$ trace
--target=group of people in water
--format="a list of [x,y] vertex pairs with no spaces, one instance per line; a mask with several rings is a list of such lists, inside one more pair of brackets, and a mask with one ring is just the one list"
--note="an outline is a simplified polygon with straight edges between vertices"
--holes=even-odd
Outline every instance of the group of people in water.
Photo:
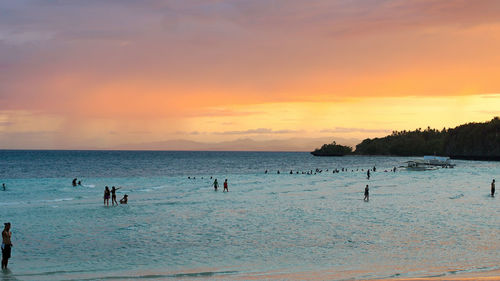
[[[301,172],[301,174],[313,175],[324,172],[322,171],[324,170],[316,168],[314,172],[311,170],[305,172]],[[367,202],[369,201],[369,185],[366,185],[365,189],[364,190],[364,201]],[[371,170],[367,168],[367,179],[370,179],[371,175],[371,171],[376,172],[376,166],[374,166]],[[340,171],[344,172],[348,172],[349,169],[345,168],[341,168],[341,170],[337,169],[333,169],[331,173],[339,173]],[[396,166],[389,170],[395,173],[397,170]],[[358,171],[359,171],[359,168],[355,169],[357,170],[351,169],[351,172]],[[290,170],[289,174],[294,174],[293,170]],[[217,182],[214,182],[214,187],[216,191],[218,189],[215,187],[216,183]],[[268,174],[268,170],[265,170],[264,174]],[[492,195],[494,192],[494,187],[492,187]],[[277,170],[277,174],[281,174],[279,170]],[[299,170],[298,172],[297,170],[295,174],[299,174]],[[384,170],[384,172],[389,172],[388,170]],[[325,171],[327,172],[330,170],[326,169]],[[362,172],[365,169],[361,169]],[[492,182],[492,186],[494,185]]]
[[[228,181],[226,178],[223,184],[223,192],[229,192],[228,187]],[[218,189],[219,183],[218,185],[218,181],[216,178],[213,183],[214,191],[217,191]]]
[[[113,186],[112,187],[110,190],[108,186],[105,186],[104,195],[104,205],[109,206],[109,200],[111,196],[112,206],[114,206],[116,202],[116,205],[118,205],[118,203],[116,199],[116,191],[122,187],[115,188],[117,187]],[[128,196],[126,193],[121,200],[120,198],[120,204],[127,204],[128,202]]]
[[[114,185],[110,190],[108,186],[105,186],[104,195],[104,205],[109,206],[109,201],[110,197],[113,205],[111,206],[118,205],[116,198],[116,192],[120,187],[116,188]],[[369,185],[366,185],[364,192],[364,201],[367,202],[369,201]],[[321,173],[324,171],[321,169],[316,169],[313,173],[313,170],[300,173],[304,174],[314,174]],[[494,197],[495,191],[495,179],[493,179],[491,185],[491,197]],[[128,204],[128,195],[126,194],[119,201],[120,204]],[[226,178],[223,184],[223,192],[229,192],[228,187],[228,181]],[[375,166],[371,169],[367,169],[367,179],[370,179],[371,175],[371,171],[376,172],[376,168]],[[214,179],[213,185],[214,191],[217,191],[219,187],[218,179]],[[341,170],[333,169],[333,173],[346,172],[349,170],[346,168],[341,168]],[[73,186],[81,185],[81,181],[77,181],[77,178],[74,178],[72,182]],[[4,191],[6,190],[5,182],[1,185]],[[395,166],[391,171],[395,173],[398,170]],[[294,174],[292,169],[288,174]],[[268,174],[268,170],[265,170],[264,174]],[[197,179],[194,177],[187,177],[190,179]],[[277,174],[281,174],[279,170],[277,170]],[[300,174],[297,170],[295,174]],[[359,172],[359,168],[355,170]],[[326,169],[326,173],[330,170]],[[354,172],[353,168],[350,172]],[[365,171],[362,168],[361,171]],[[388,172],[386,169],[384,172]],[[212,177],[209,178],[212,179]]]
[[[315,170],[301,171],[302,172],[296,171],[290,170],[289,174],[301,174],[314,175],[319,174],[323,172],[323,170],[321,169],[316,168]],[[341,170],[337,169],[332,169],[332,174],[343,172],[347,172],[350,170],[347,168],[341,168]],[[396,167],[392,167],[394,168],[388,170],[384,170],[384,172],[391,172],[391,171],[395,173],[398,169]],[[367,169],[367,177],[369,180],[370,176],[370,169]],[[359,168],[355,169],[357,170],[351,169],[351,172],[359,171],[360,169]],[[377,171],[375,165],[372,169],[373,172]],[[268,174],[270,172],[267,170],[265,170],[264,174]],[[277,174],[281,174],[281,173],[278,169],[276,173]],[[325,172],[329,172],[329,169],[326,169]],[[364,169],[360,170],[363,171],[364,173]]]
[[[314,172],[312,171],[314,170],[305,171],[307,172],[302,171],[301,174],[313,175],[324,172],[322,171],[324,170],[316,168]],[[364,190],[364,201],[367,202],[369,201],[369,185],[366,185],[365,189]],[[366,173],[368,181],[369,180],[371,176],[371,171],[376,172],[376,166],[372,167],[374,168],[368,169],[367,169]],[[495,191],[495,179],[493,179],[491,185],[491,197],[494,197]],[[350,169],[345,168],[341,168],[341,170],[337,169],[332,169],[332,173],[346,172]],[[388,170],[384,170],[384,172],[396,172],[398,168],[394,167],[393,168]],[[216,191],[217,190],[216,183],[217,179],[214,183],[214,187]],[[359,168],[355,169],[357,170],[351,169],[351,172],[358,171],[359,171]],[[290,170],[289,174],[294,174],[293,170]],[[264,173],[268,175],[268,170],[266,169]],[[279,170],[277,170],[277,174],[281,174]],[[299,171],[296,171],[295,174],[299,174]],[[330,170],[326,169],[325,171],[327,172]],[[361,169],[362,172],[365,169]]]
[[[109,206],[109,201],[111,198],[112,204],[112,206],[117,205],[118,205],[116,194],[116,191],[122,187],[118,187],[112,186],[111,190],[108,186],[105,186],[104,195],[104,204],[105,206]],[[128,196],[129,195],[125,194],[122,199],[118,200],[120,204],[127,204],[128,202]],[[72,184],[75,188],[77,186],[81,186],[81,182],[80,180],[79,182],[77,178],[72,179]],[[5,183],[4,186],[5,188]]]
[[74,187],[83,185],[81,183],[81,180],[77,182],[77,178],[74,178],[72,182],[72,186]]

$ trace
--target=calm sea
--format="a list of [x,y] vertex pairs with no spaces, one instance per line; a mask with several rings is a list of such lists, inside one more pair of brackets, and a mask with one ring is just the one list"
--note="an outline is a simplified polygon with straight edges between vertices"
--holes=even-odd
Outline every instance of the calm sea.
[[[8,270],[1,277],[8,280],[72,280],[157,278],[162,279],[300,279],[318,276],[322,279],[370,279],[389,277],[425,277],[497,269],[500,250],[500,197],[489,198],[491,179],[500,177],[500,162],[455,161],[456,168],[421,172],[410,171],[384,172],[412,158],[388,157],[360,157],[318,158],[304,153],[227,152],[131,152],[109,151],[0,151],[0,183],[7,184],[7,191],[0,191],[0,222],[11,221],[14,247]],[[129,194],[129,205],[103,207],[104,185],[120,187],[117,197]],[[370,202],[363,202],[363,191],[366,184],[370,185]],[[294,173],[317,169],[324,172],[310,175]],[[222,182],[228,178],[229,193],[222,193]],[[216,177],[221,188],[215,193],[211,184]],[[377,166],[370,179],[366,179],[366,169]],[[82,181],[82,186],[72,187],[71,182],[74,177]],[[348,168],[346,172],[332,173],[332,169]]]

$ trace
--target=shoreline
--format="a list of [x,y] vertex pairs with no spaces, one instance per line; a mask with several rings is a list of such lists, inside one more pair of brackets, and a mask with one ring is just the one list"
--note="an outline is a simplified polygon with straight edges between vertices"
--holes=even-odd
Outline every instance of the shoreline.
[[341,273],[327,270],[326,271],[308,272],[282,273],[278,272],[274,273],[270,272],[257,272],[252,274],[248,274],[240,276],[220,276],[221,279],[242,280],[365,280],[394,281],[423,281],[427,280],[436,281],[456,281],[463,280],[500,281],[500,269],[493,269],[491,270],[453,273],[449,272],[438,274],[434,276],[418,277],[370,277],[366,278],[353,276],[354,275],[369,275],[370,271],[345,271]]

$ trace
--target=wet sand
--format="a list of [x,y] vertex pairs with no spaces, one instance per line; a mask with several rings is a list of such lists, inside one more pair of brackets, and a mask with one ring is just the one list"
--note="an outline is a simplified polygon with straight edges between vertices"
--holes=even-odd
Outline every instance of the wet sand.
[[468,273],[464,273],[451,275],[443,276],[416,278],[407,278],[385,279],[380,279],[386,281],[413,281],[434,280],[447,281],[470,280],[479,280],[477,281],[484,280],[500,280],[500,270],[494,270],[479,273],[478,272]]
[[[346,280],[346,276],[358,276],[365,274],[370,276],[370,271],[366,271],[362,272],[358,271],[350,271],[336,272],[324,271],[322,272],[300,272],[291,274],[289,273],[274,272],[258,273],[235,277],[230,275],[221,277],[221,279],[241,280]],[[392,281],[422,281],[426,280],[437,281],[449,281],[470,280],[468,281],[477,280],[500,281],[500,270],[491,270],[493,271],[477,272],[473,272],[445,275],[447,276],[435,276],[406,278],[369,278],[365,279],[361,278],[355,278],[351,280],[369,280]]]

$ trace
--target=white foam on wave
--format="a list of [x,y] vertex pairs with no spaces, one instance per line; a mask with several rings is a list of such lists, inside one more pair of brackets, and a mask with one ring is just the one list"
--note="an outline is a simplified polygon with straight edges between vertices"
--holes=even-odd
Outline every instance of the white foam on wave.
[[67,201],[71,201],[75,199],[76,198],[58,198],[60,199],[46,200],[41,202],[58,202]]
[[19,205],[25,203],[23,202],[2,202],[4,203],[0,203],[0,206],[4,206]]
[[4,202],[0,203],[0,206],[5,206],[20,205],[27,204],[46,203],[51,203],[58,202],[71,201],[75,199],[76,198],[56,198],[58,199],[44,200],[25,201],[9,202]]

